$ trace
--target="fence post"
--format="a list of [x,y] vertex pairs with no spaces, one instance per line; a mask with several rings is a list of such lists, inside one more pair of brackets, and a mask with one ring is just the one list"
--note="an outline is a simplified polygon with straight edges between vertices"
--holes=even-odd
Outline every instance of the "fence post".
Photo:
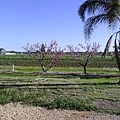
[[14,71],[14,64],[12,64],[12,71]]

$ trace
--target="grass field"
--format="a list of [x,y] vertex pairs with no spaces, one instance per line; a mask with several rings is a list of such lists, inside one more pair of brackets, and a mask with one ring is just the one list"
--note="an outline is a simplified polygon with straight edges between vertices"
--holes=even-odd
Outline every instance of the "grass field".
[[[58,75],[48,75],[44,74],[40,75],[36,74],[32,74],[35,72],[41,71],[40,67],[31,67],[15,66],[15,72],[11,72],[12,68],[12,66],[0,66],[0,104],[5,104],[11,102],[15,103],[16,102],[22,102],[23,104],[27,104],[37,106],[47,107],[49,109],[57,108],[66,109],[75,109],[81,111],[87,110],[88,111],[95,111],[106,112],[119,115],[120,113],[120,86],[116,83],[119,81],[117,77],[115,78],[85,78],[80,76]],[[99,74],[116,74],[118,73],[118,69],[108,68],[88,68],[88,72],[90,73]],[[81,73],[83,72],[82,68],[72,67],[54,67],[48,72],[72,72]],[[99,101],[103,104],[99,106]],[[104,104],[107,101],[106,107]],[[93,104],[97,102],[97,105]]]
[[[40,65],[38,61],[38,60],[35,59],[25,54],[21,54],[23,55],[0,55],[0,65],[9,66],[11,66],[13,64],[16,66],[38,66]],[[102,56],[103,55],[96,55],[96,56],[92,58],[87,66],[87,67],[98,68],[104,68],[102,67],[108,68],[106,67],[111,68],[116,68],[117,66],[116,61],[114,58],[113,61],[111,56],[107,56],[105,61],[104,59],[103,61]],[[55,67],[79,67],[80,65],[72,58],[70,54],[68,54],[64,56]],[[47,56],[46,59],[45,58],[44,62],[46,66],[49,61],[49,59]]]

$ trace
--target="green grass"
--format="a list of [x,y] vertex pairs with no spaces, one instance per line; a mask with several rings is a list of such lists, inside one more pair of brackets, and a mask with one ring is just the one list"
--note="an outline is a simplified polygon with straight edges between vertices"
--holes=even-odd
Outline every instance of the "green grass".
[[[38,66],[40,65],[38,60],[32,57],[27,55],[28,54],[20,54],[22,55],[18,54],[20,55],[0,55],[0,65],[7,65],[11,66],[13,64],[16,66]],[[105,61],[104,59],[103,61],[102,57],[102,53],[98,55],[95,55],[89,62],[88,67],[101,67],[99,68],[108,67],[114,68],[118,66],[117,65],[115,59],[113,61],[111,56],[107,56]],[[76,67],[80,66],[71,56],[70,54],[66,54],[68,55],[64,55],[64,56],[56,66],[63,67],[67,67],[71,66],[72,67]],[[47,56],[44,61],[45,65],[47,65],[49,61],[50,60],[48,56]]]
[[[120,85],[117,84],[118,80],[118,78],[88,78],[71,76],[49,75],[40,75],[30,73],[39,71],[39,67],[21,67],[15,66],[15,71],[17,71],[18,73],[10,73],[6,71],[12,70],[10,66],[7,66],[5,71],[3,72],[4,69],[1,66],[0,71],[1,69],[0,76],[0,104],[5,104],[11,102],[15,103],[17,102],[21,102],[24,104],[39,106],[45,107],[49,109],[57,108],[66,109],[73,109],[81,111],[87,110],[89,111],[93,111],[108,112],[112,114],[120,114],[120,110],[115,110],[99,108],[95,106],[92,104],[94,100],[101,99],[111,101],[119,101],[120,103]],[[107,74],[116,74],[118,70],[116,69],[108,69],[104,68],[102,69],[94,68],[90,68],[88,69],[89,73],[93,73],[100,74],[98,73]],[[64,68],[56,67],[51,69],[51,71],[56,72],[74,72],[82,72],[81,68],[75,68],[68,67],[70,68]],[[23,72],[24,72],[28,74],[23,74],[18,72]]]
[[[88,66],[87,71],[87,73],[100,74],[117,74],[118,73],[118,69],[116,68],[89,68]],[[55,72],[76,72],[83,73],[83,67],[55,67],[51,68],[48,72],[52,72],[50,71]],[[16,72],[42,72],[42,70],[40,66],[36,67],[32,66],[24,66],[26,67],[22,66],[15,66],[14,68]],[[0,71],[12,71],[12,66],[0,66]]]

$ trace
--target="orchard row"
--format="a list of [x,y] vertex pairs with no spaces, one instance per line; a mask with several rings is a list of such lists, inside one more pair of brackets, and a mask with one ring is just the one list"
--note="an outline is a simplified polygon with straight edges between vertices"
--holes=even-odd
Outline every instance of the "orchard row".
[[[13,58],[11,59],[3,58],[5,59],[0,59],[0,65],[6,65],[4,66],[9,65],[7,66],[14,64],[16,66],[40,66],[40,64],[38,60],[32,59],[26,59],[28,58],[24,59],[26,58],[20,59],[22,58],[18,59],[15,58],[14,60]],[[95,67],[102,68],[104,67],[117,68],[117,65],[115,60],[90,60],[87,66],[88,67]],[[61,59],[58,64],[54,65],[56,66],[61,67],[80,67],[80,66],[75,60],[69,59]],[[46,66],[48,64],[49,60],[48,59],[44,61],[44,65]]]

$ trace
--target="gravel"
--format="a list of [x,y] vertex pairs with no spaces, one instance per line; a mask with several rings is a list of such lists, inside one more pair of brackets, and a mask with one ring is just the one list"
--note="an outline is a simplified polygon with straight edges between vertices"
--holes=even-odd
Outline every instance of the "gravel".
[[107,114],[103,113],[98,113],[91,111],[92,112],[84,111],[80,112],[75,110],[62,110],[58,109],[48,110],[46,108],[31,106],[24,105],[20,103],[11,103],[4,105],[5,106],[0,105],[0,120],[120,120],[120,116]]

